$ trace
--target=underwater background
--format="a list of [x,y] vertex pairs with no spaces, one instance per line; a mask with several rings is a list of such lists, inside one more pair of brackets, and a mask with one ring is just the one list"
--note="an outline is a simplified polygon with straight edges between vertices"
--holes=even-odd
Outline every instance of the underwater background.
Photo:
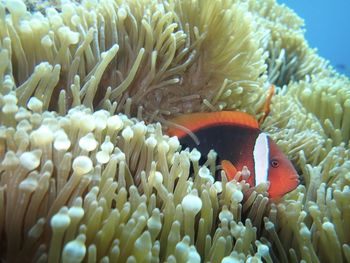
[[329,1],[322,1],[312,0],[308,1],[286,0],[280,0],[278,3],[285,4],[296,12],[299,16],[305,20],[306,31],[305,36],[311,47],[317,48],[319,54],[330,61],[332,66],[339,72],[348,76],[350,76],[350,40],[349,19],[350,1],[339,0]]

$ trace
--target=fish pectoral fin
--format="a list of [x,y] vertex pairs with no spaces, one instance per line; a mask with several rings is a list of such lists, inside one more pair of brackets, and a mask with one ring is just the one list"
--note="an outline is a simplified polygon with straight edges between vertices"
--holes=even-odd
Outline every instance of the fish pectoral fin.
[[233,180],[237,172],[237,170],[235,166],[228,160],[222,160],[221,163],[222,168],[224,171],[228,180],[229,181]]

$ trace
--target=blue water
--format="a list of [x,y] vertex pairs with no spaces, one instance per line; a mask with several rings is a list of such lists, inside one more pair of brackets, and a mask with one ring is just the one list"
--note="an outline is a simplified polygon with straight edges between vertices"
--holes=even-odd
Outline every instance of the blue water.
[[295,11],[300,16],[305,20],[306,30],[306,38],[310,46],[318,49],[319,54],[330,61],[334,68],[339,72],[345,74],[350,77],[350,0],[276,0],[280,3],[284,3]]

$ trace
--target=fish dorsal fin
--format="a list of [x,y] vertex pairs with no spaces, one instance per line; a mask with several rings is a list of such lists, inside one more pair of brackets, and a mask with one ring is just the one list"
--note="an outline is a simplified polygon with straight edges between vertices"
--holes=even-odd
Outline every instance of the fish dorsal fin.
[[[258,129],[258,123],[256,119],[252,116],[244,112],[224,111],[218,112],[212,112],[196,113],[180,115],[179,117],[174,118],[171,122],[184,127],[194,132],[202,128],[208,127],[216,125],[233,125]],[[187,135],[186,131],[182,129],[175,127],[170,127],[167,132],[169,135],[176,136],[180,138]]]
[[254,163],[255,179],[255,185],[268,181],[269,156],[269,147],[268,138],[266,134],[262,132],[258,136],[256,140],[253,152]]

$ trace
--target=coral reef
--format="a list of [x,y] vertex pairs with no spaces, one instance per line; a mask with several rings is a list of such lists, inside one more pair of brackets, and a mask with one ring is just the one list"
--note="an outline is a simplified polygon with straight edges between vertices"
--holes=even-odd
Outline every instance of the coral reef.
[[[350,154],[349,149],[350,127],[350,80],[337,73],[309,47],[303,36],[303,21],[293,11],[273,1],[241,0],[182,0],[168,1],[134,0],[32,1],[0,1],[0,260],[6,262],[290,262],[350,262]],[[238,172],[234,181],[228,182],[223,171],[220,181],[214,181],[216,152],[210,152],[204,165],[199,164],[201,153],[196,150],[182,149],[177,138],[165,135],[169,117],[188,112],[228,110],[246,111],[258,117],[270,84],[276,85],[278,93],[272,98],[271,111],[260,127],[274,139],[295,164],[300,174],[301,184],[277,202],[269,201],[266,183],[252,188],[243,180],[251,175],[247,169]]]

